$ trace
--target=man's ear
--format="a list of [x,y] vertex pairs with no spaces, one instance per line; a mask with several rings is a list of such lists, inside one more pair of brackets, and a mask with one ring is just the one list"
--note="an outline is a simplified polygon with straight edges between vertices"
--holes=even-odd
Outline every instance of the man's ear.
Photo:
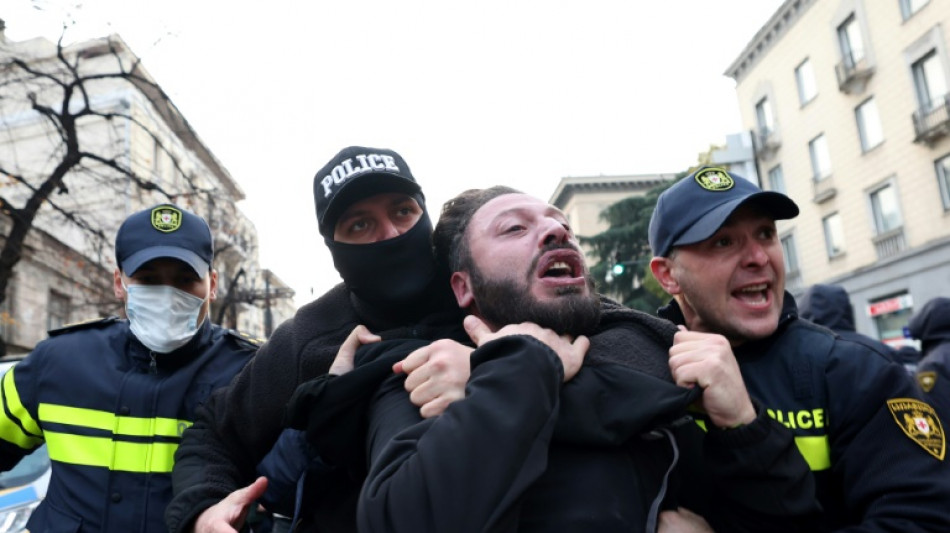
[[452,289],[457,301],[458,306],[463,309],[467,308],[474,303],[474,296],[471,287],[471,281],[469,273],[465,272],[454,272],[451,277],[450,282]]
[[119,268],[114,269],[114,294],[117,299],[125,301],[126,292],[122,284],[122,274]]
[[672,273],[672,260],[666,257],[654,257],[650,263],[651,272],[662,288],[669,294],[674,296],[680,292],[680,288],[678,283]]
[[216,294],[218,274],[213,268],[209,273],[210,277],[211,275],[209,290],[209,301],[216,301]]

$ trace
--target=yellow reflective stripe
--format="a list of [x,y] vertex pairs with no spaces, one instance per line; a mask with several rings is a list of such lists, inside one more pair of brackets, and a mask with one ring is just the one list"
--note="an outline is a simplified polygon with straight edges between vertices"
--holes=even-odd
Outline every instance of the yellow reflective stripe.
[[812,471],[828,470],[831,466],[830,447],[827,434],[822,436],[795,436],[795,443],[804,458]]
[[[827,435],[822,436],[795,436],[795,443],[800,453],[804,458],[812,471],[828,470],[831,467],[830,446]],[[704,431],[708,431],[705,421],[699,419],[695,419],[696,424]]]
[[[2,384],[2,392],[6,407],[0,413],[0,438],[25,449],[32,449],[42,444],[42,431],[21,401],[16,388],[13,376],[14,368],[10,368],[3,377]],[[8,410],[16,420],[12,419],[6,414]]]
[[52,404],[40,404],[39,409],[40,419],[48,423],[59,423],[85,427],[113,432],[118,435],[145,437],[157,436],[170,437],[180,437],[182,431],[191,425],[190,421],[167,418],[150,418],[117,416],[112,413],[104,411]]
[[113,440],[106,437],[92,437],[53,432],[46,432],[46,439],[50,460],[86,466],[106,468],[110,470],[144,473],[170,473],[174,463],[174,454],[178,445],[174,443],[137,443]]

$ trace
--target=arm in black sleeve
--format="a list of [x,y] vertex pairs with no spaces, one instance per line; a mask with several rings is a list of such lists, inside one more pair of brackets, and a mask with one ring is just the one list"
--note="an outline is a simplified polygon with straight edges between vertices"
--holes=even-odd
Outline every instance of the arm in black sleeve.
[[485,344],[473,353],[473,370],[465,399],[455,402],[440,417],[422,420],[403,387],[402,378],[392,378],[383,384],[370,411],[369,433],[370,471],[360,498],[358,517],[360,530],[385,532],[500,531],[516,519],[516,504],[521,494],[545,469],[549,442],[556,416],[563,372],[559,359],[547,346],[528,336],[508,336]]
[[[254,480],[256,467],[276,441],[281,431],[284,406],[300,380],[300,353],[291,344],[290,323],[284,323],[235,378],[230,385],[218,390],[197,410],[195,423],[185,431],[176,454],[172,475],[174,496],[166,512],[166,524],[172,533],[186,531],[203,511]],[[337,346],[327,342],[325,356],[332,362]]]
[[[707,436],[692,420],[682,427],[687,418],[686,408],[701,391],[697,389],[686,389],[669,382],[617,364],[585,365],[572,380],[564,385],[560,396],[561,402],[554,439],[561,442],[595,445],[618,445],[661,427],[672,427],[682,444],[682,465],[678,472],[687,479],[681,504],[703,515],[721,531],[809,531],[820,511],[815,495],[814,478],[796,446],[791,431],[773,420],[757,405],[757,419],[745,426],[731,430],[711,429]],[[704,476],[703,483],[693,484],[689,477]]]
[[793,436],[789,430],[768,416],[765,409],[756,403],[757,418],[749,424],[735,429],[722,429],[710,427],[703,441],[702,464],[700,468],[708,477],[707,492],[701,494],[708,504],[707,519],[717,531],[760,531],[783,532],[814,531],[821,509],[816,498],[814,477],[795,444]]

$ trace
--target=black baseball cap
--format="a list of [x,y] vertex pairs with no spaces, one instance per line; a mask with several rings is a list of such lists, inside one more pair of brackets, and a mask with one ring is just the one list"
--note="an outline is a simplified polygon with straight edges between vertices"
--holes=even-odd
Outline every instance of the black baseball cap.
[[667,189],[659,197],[649,225],[649,240],[654,256],[666,257],[673,247],[701,242],[713,235],[736,209],[743,205],[754,204],[775,220],[789,219],[799,215],[798,206],[786,195],[772,191],[764,191],[747,179],[731,173],[720,167],[704,166]]
[[336,222],[340,215],[354,202],[377,194],[394,192],[407,194],[420,200],[424,199],[420,188],[404,159],[394,150],[356,146],[350,146],[340,151],[323,167],[315,175],[313,185],[316,212],[320,233],[326,238],[332,239]]
[[172,258],[186,262],[202,279],[208,274],[213,257],[213,240],[210,228],[203,218],[173,204],[160,204],[153,207],[130,215],[122,224],[117,233],[115,246],[117,263],[122,271],[129,277],[148,261],[159,258]]

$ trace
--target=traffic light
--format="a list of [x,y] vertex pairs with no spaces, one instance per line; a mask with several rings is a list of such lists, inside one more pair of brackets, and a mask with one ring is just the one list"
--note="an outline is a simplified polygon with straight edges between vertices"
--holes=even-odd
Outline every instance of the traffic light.
[[626,266],[622,263],[618,262],[613,265],[611,269],[614,276],[615,277],[622,275],[626,271]]

